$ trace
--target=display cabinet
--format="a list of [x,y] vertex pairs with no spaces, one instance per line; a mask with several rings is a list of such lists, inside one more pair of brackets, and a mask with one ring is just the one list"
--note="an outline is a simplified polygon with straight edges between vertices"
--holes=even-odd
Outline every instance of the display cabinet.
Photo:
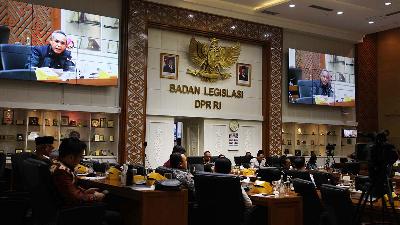
[[354,152],[356,141],[354,138],[346,138],[342,137],[342,129],[352,128],[355,129],[354,127],[339,125],[315,124],[306,124],[286,122],[282,126],[282,154],[303,155],[307,156],[314,152],[318,156],[326,156],[326,145],[335,145],[333,153],[336,156],[346,156]]
[[0,138],[0,151],[9,154],[24,152],[32,152],[35,148],[35,138],[41,136],[52,136],[55,138],[54,147],[57,149],[62,139],[71,136],[75,136],[87,144],[86,156],[107,157],[116,158],[118,153],[118,114],[85,112],[63,111],[39,110],[0,108],[1,113]]

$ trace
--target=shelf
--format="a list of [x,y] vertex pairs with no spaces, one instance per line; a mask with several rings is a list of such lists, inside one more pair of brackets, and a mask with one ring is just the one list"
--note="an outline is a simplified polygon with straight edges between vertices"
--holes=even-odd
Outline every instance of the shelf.
[[90,128],[87,126],[72,126],[62,125],[59,127],[64,128],[62,127],[67,128]]

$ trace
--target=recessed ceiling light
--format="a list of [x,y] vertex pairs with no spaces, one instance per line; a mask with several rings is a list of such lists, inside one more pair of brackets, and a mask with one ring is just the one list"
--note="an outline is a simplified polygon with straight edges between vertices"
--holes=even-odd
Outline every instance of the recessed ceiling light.
[[188,16],[189,18],[193,18],[195,16],[193,14],[189,14]]
[[376,22],[372,21],[367,22],[370,24],[374,24]]
[[234,25],[230,27],[232,28],[230,29],[235,29],[237,27]]
[[385,5],[388,6],[392,4],[391,2],[385,2]]
[[345,12],[342,11],[339,11],[338,10],[337,15],[341,15]]
[[290,8],[294,8],[295,6],[295,4],[290,4],[289,6]]

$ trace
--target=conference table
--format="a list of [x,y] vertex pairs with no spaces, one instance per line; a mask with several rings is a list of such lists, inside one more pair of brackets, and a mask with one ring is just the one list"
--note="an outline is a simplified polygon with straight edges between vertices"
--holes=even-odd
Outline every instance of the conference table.
[[188,222],[188,194],[187,190],[183,189],[180,191],[159,191],[144,185],[139,185],[125,186],[121,184],[120,180],[100,179],[90,179],[81,178],[79,181],[82,186],[96,188],[108,191],[111,199],[109,203],[112,208],[120,212],[123,220],[124,225],[156,225],[160,224],[167,225],[186,225]]
[[250,199],[252,200],[253,205],[264,206],[267,212],[267,225],[303,225],[303,212],[302,197],[297,195],[297,194],[293,192],[288,195],[280,195],[277,197],[270,195],[263,196],[262,194],[250,195]]

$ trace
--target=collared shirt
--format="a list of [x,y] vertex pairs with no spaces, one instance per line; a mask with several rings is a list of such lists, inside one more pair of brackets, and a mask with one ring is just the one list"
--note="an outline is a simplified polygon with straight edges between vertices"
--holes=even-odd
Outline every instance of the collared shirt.
[[77,180],[73,170],[61,162],[55,160],[51,166],[50,169],[55,187],[62,200],[63,207],[67,208],[76,206],[83,203],[88,202],[94,202],[96,199],[94,194],[85,193],[85,189],[82,188],[77,185]]
[[257,159],[258,158],[254,158],[250,160],[250,167],[255,168],[265,167],[266,161],[264,158],[260,163]]
[[177,169],[173,169],[173,177],[181,182],[183,186],[187,188],[191,191],[194,192],[195,188],[194,185],[194,181],[191,175],[187,172]]

